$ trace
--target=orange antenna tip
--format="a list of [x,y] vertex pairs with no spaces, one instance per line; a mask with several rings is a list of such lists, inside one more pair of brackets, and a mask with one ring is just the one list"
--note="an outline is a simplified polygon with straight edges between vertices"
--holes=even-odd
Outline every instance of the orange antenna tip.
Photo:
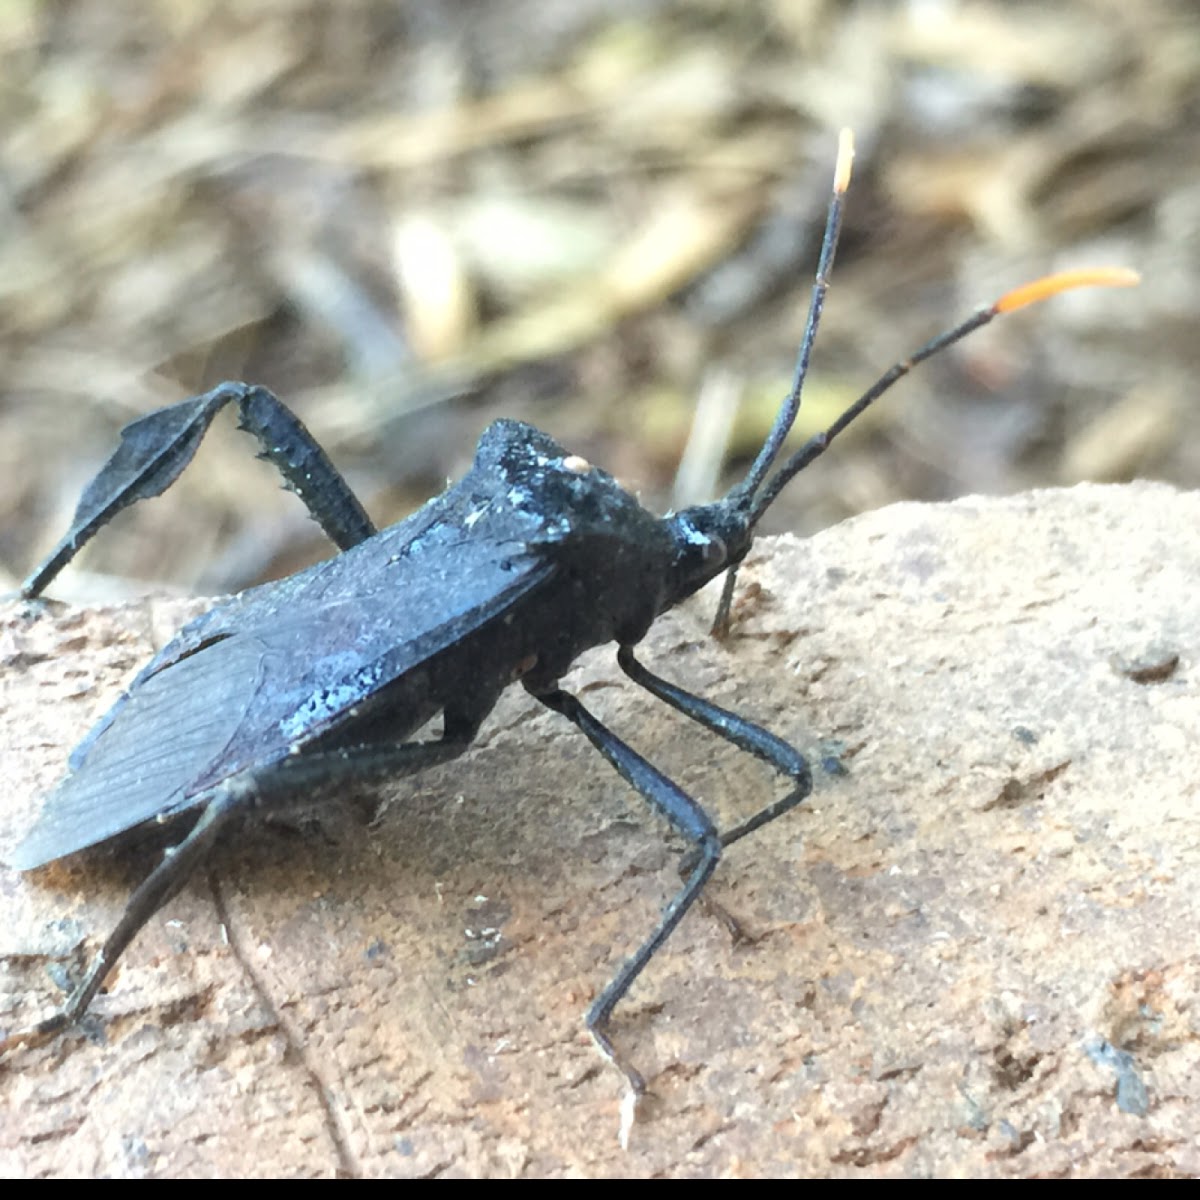
[[1007,313],[1052,297],[1068,290],[1084,287],[1117,287],[1137,285],[1140,281],[1138,272],[1125,268],[1095,268],[1069,271],[1048,275],[1012,290],[1001,297],[993,306],[995,313]]
[[847,190],[849,185],[854,154],[854,139],[853,130],[844,127],[839,134],[838,151],[835,168],[834,191],[839,194],[844,194]]

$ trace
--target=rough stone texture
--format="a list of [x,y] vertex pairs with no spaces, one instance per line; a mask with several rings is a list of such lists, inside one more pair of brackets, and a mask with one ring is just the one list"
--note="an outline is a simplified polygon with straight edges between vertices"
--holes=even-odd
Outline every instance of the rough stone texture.
[[[615,1034],[654,1089],[625,1153],[617,1145],[620,1081],[596,1056],[580,1024],[585,1005],[650,927],[675,883],[673,855],[657,824],[569,725],[518,695],[505,700],[470,757],[404,785],[376,829],[252,830],[224,849],[138,939],[85,1029],[0,1063],[0,1170],[5,1174],[763,1175],[768,1174],[1200,1174],[1200,693],[1200,495],[1139,484],[886,509],[807,540],[762,541],[745,572],[735,637],[722,647],[704,636],[712,595],[659,622],[644,657],[672,678],[766,723],[820,758],[836,738],[849,774],[819,772],[810,803],[729,852],[711,892],[752,936],[737,946],[714,917],[698,911],[683,924],[618,1014]],[[27,620],[13,604],[2,611],[3,846],[12,846],[76,741],[154,644],[193,608],[161,602]],[[146,847],[79,856],[30,875],[0,874],[1,1025],[12,1027],[46,1011],[57,994],[48,965],[71,964],[111,925],[150,858]],[[779,790],[768,772],[629,686],[604,651],[586,659],[572,678],[597,712],[730,822]]]

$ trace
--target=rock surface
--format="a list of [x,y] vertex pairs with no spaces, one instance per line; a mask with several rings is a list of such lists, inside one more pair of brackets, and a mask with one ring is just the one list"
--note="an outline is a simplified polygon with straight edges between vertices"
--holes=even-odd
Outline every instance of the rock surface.
[[[734,638],[720,646],[706,637],[712,594],[661,620],[645,646],[646,663],[684,685],[763,722],[827,765],[808,804],[728,852],[710,891],[749,936],[736,946],[721,923],[700,910],[686,920],[618,1011],[613,1033],[653,1088],[626,1152],[616,1144],[621,1087],[582,1032],[585,1006],[647,932],[676,883],[672,842],[569,725],[517,693],[505,698],[469,757],[400,785],[376,827],[254,828],[225,848],[142,932],[81,1031],[0,1061],[0,1172],[6,1175],[323,1175],[1200,1174],[1200,495],[1144,483],[884,509],[804,541],[764,538],[744,570]],[[156,600],[112,609],[53,611],[31,622],[14,603],[0,610],[0,724],[5,782],[0,851],[14,845],[76,742],[145,657],[197,606]],[[151,858],[145,846],[81,855],[27,875],[0,870],[0,1025],[11,1029],[48,1011],[61,979],[113,924]],[[605,649],[584,659],[567,685],[729,824],[780,790],[770,773],[629,685]]]

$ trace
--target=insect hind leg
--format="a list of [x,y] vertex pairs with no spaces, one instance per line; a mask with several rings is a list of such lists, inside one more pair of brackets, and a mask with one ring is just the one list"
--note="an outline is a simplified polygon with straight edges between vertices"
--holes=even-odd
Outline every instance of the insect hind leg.
[[66,535],[21,586],[21,597],[35,599],[91,538],[121,510],[139,501],[164,493],[190,462],[216,414],[230,402],[238,405],[240,428],[254,435],[261,445],[260,456],[271,462],[339,549],[346,550],[375,534],[375,527],[347,483],[300,420],[266,388],[230,381],[200,395],[151,412],[122,428],[119,446],[85,489]]
[[317,790],[335,785],[369,786],[401,778],[450,761],[460,756],[469,748],[471,737],[461,738],[456,732],[436,740],[390,744],[375,743],[301,754],[284,760],[259,775],[256,801],[262,808],[293,802],[297,792],[306,789]]
[[160,863],[133,893],[120,920],[96,956],[83,980],[78,984],[61,1010],[31,1028],[0,1039],[0,1055],[18,1045],[37,1046],[77,1022],[86,1010],[120,956],[155,913],[183,887],[197,865],[207,854],[217,837],[246,801],[247,791],[254,784],[230,782],[220,788],[204,809],[200,818],[182,842],[166,851]]
[[19,1045],[37,1046],[79,1021],[118,959],[155,913],[179,891],[232,818],[252,808],[265,808],[292,800],[298,790],[348,782],[363,784],[401,777],[456,758],[466,750],[471,737],[461,738],[457,728],[438,741],[393,744],[372,744],[290,758],[256,773],[247,772],[218,786],[198,821],[182,842],[166,851],[161,862],[132,895],[123,915],[62,1009],[29,1029],[0,1038],[0,1055]]

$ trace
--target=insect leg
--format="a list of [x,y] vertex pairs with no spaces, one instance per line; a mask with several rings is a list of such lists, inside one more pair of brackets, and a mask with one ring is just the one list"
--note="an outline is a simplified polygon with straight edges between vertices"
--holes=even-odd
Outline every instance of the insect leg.
[[162,861],[132,896],[121,919],[60,1012],[25,1031],[0,1039],[0,1054],[20,1044],[38,1045],[76,1022],[86,1010],[118,958],[156,911],[180,890],[234,812],[271,805],[283,798],[294,798],[298,790],[351,781],[356,785],[401,777],[453,759],[463,753],[471,739],[461,737],[459,728],[449,727],[448,736],[436,741],[387,745],[375,744],[289,758],[267,769],[226,782],[206,806],[198,822],[180,844],[166,851]]
[[559,689],[536,696],[540,701],[573,722],[631,786],[696,846],[697,862],[681,889],[667,906],[655,930],[621,968],[589,1010],[585,1021],[599,1049],[625,1076],[633,1093],[640,1094],[646,1089],[642,1076],[618,1054],[607,1032],[613,1010],[695,901],[718,863],[722,844],[715,827],[699,804],[605,727],[572,695]]
[[285,484],[302,499],[313,517],[343,551],[373,535],[375,528],[350,487],[303,424],[267,389],[242,383],[223,383],[209,392],[154,411],[122,428],[120,445],[83,492],[68,533],[23,584],[20,592],[25,599],[35,598],[97,532],[123,508],[166,491],[188,465],[215,415],[228,403],[238,403],[241,428],[255,435],[262,448],[259,455],[273,463],[283,476]]
[[[727,847],[795,807],[810,794],[812,787],[811,771],[806,758],[782,739],[742,717],[690,693],[651,673],[635,657],[632,646],[621,646],[618,650],[618,662],[629,677],[657,697],[719,736],[768,763],[792,782],[793,788],[785,797],[770,804],[720,836],[722,847]],[[695,863],[695,851],[685,857],[682,869],[686,871]]]
[[199,820],[180,844],[167,850],[161,862],[133,894],[120,920],[93,961],[85,977],[72,993],[60,1012],[40,1022],[31,1029],[0,1039],[0,1054],[20,1044],[38,1045],[76,1022],[86,1010],[118,958],[158,909],[180,890],[230,818],[246,800],[247,786],[230,783],[224,786],[206,806]]
[[280,472],[287,486],[302,500],[313,518],[340,550],[346,550],[373,536],[377,529],[346,481],[304,425],[273,393],[261,386],[229,385],[245,390],[239,400],[239,427],[255,436],[261,445],[259,457],[269,460]]
[[366,786],[404,777],[457,758],[469,747],[471,738],[461,739],[456,731],[454,735],[431,741],[394,744],[370,744],[327,751],[306,753],[284,760],[260,775],[257,802],[265,807],[278,799],[293,800],[298,792],[310,789],[316,791],[334,784],[356,786]]

